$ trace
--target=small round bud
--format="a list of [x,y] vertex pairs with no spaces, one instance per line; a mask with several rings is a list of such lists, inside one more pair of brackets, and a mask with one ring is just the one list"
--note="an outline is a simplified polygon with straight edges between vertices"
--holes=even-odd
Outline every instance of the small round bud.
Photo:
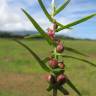
[[58,64],[59,68],[64,69],[65,66],[63,62],[59,62]]
[[61,75],[57,76],[57,81],[59,85],[61,85],[65,83],[66,81],[66,76],[63,74],[59,74]]
[[53,40],[55,36],[55,34],[54,30],[53,30],[49,28],[48,29],[48,36]]
[[62,45],[61,43],[57,45],[56,50],[58,53],[62,53],[64,50],[64,48],[63,43]]
[[55,68],[58,67],[58,61],[55,59],[53,58],[49,60],[49,65],[51,68]]

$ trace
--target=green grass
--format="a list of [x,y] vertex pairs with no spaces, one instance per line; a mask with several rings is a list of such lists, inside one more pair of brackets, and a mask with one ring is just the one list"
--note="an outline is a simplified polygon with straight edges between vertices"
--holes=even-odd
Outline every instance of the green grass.
[[[43,83],[44,77],[43,79],[45,73],[41,68],[37,62],[26,49],[19,45],[15,42],[11,40],[5,39],[0,39],[0,78],[2,78],[0,81],[0,96],[46,96],[50,96],[50,94],[50,93],[47,93],[45,88],[47,87],[47,83],[45,80]],[[96,86],[96,68],[93,67],[86,63],[79,61],[71,59],[64,59],[65,64],[66,66],[65,71],[66,69],[66,73],[77,87],[83,95],[81,96],[95,96],[96,94],[96,90],[95,92]],[[85,57],[72,53],[65,51],[64,54],[71,55],[77,57],[86,59],[96,64],[96,41],[78,40],[64,40],[64,45],[74,48],[90,56],[91,57]],[[52,49],[47,43],[46,41],[42,40],[21,40],[28,45],[42,58],[45,56],[49,56]],[[77,96],[72,89],[67,86],[66,87],[71,91],[70,96]],[[59,94],[59,96],[62,96],[62,94]],[[41,89],[41,85],[42,83],[42,87]],[[17,76],[19,75],[20,77]],[[49,94],[49,95],[45,95],[48,94]],[[7,82],[9,83],[6,83]]]

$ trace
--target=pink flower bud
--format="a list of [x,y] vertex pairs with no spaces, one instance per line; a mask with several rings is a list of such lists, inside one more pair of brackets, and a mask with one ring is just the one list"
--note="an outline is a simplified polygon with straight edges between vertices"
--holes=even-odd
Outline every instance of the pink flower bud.
[[52,29],[48,28],[48,36],[53,40],[55,36],[55,33]]
[[53,58],[49,60],[49,65],[51,68],[55,68],[58,67],[58,61],[55,59]]
[[63,62],[59,62],[58,64],[59,68],[64,69],[65,66]]
[[61,75],[57,76],[57,82],[61,85],[65,83],[66,81],[66,76],[63,74],[59,74]]
[[64,47],[62,43],[60,43],[59,45],[58,43],[56,50],[58,53],[62,53],[64,51]]

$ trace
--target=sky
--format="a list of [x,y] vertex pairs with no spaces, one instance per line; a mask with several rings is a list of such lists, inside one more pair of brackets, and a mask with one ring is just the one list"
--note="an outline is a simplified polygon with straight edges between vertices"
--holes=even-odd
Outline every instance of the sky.
[[[45,31],[51,24],[46,17],[40,7],[37,0],[0,0],[0,30],[13,31],[11,32],[22,30],[26,31],[29,30],[37,30],[34,27],[26,17],[22,11],[21,8],[22,8],[26,9],[39,24]],[[71,22],[79,19],[90,14],[95,13],[96,13],[96,0],[71,0],[70,4],[61,12],[56,16],[55,17],[57,20],[63,24],[67,24]],[[72,30],[64,30],[57,34],[67,35],[68,36],[72,36],[78,38],[85,38],[96,39],[96,17],[95,17],[83,23],[72,27]],[[51,0],[43,0],[44,3],[49,13],[50,11],[51,13],[51,4],[50,6]],[[56,5],[57,9],[64,1],[65,0],[55,0]]]

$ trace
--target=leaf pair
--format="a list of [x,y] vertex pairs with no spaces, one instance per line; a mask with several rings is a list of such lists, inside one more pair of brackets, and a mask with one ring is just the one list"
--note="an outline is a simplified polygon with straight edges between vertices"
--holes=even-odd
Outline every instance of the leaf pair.
[[55,19],[52,18],[50,14],[49,14],[42,1],[43,0],[38,0],[39,4],[47,18],[48,18],[50,22],[54,23],[54,22],[59,26],[64,27],[64,25],[63,25],[55,20]]
[[[89,64],[94,67],[96,67],[96,64],[93,63],[87,60],[75,57],[67,55],[63,55],[61,54],[62,57],[66,58],[70,58],[75,59],[81,61],[82,61]],[[44,63],[48,62],[49,58],[48,60],[48,57],[44,58],[43,61]],[[85,55],[85,54],[80,53],[80,54]],[[74,50],[77,52],[79,51]],[[58,71],[58,70],[57,69],[57,71]]]
[[48,34],[44,32],[44,31],[39,25],[32,17],[33,16],[30,16],[23,8],[22,10],[31,22],[37,30],[47,41],[50,45],[55,45],[54,41],[50,39],[51,38],[47,35]]
[[[96,14],[93,14],[88,16],[84,18],[71,23],[66,25],[65,26],[54,20],[47,11],[42,1],[43,0],[38,0],[39,3],[41,7],[48,19],[52,22],[56,22],[58,24],[56,25],[62,26],[55,31],[58,32],[64,29],[69,28],[73,26],[83,22],[95,16],[96,16]],[[43,37],[45,38],[50,45],[54,45],[55,46],[56,45],[54,41],[50,39],[50,38],[46,33],[45,31],[44,33],[44,31],[39,25],[33,18],[33,17],[28,14],[28,12],[23,9],[22,10],[27,17],[31,22],[37,30],[42,36]],[[63,6],[62,4],[63,7],[57,10],[60,10],[64,8],[65,6],[66,5],[67,5],[70,0],[68,0]],[[59,12],[61,11],[57,11],[57,13]]]
[[13,40],[28,50],[31,54],[37,61],[40,65],[42,69],[43,69],[48,72],[58,73],[59,72],[63,70],[64,69],[58,69],[60,68],[55,69],[51,69],[48,67],[47,66],[45,63],[46,63],[46,59],[48,62],[49,58],[45,58],[44,60],[41,60],[39,56],[31,49],[25,44],[20,41],[16,39],[13,39]]
[[[71,29],[69,28],[75,25],[79,24],[88,20],[95,16],[96,16],[96,12],[95,14],[92,14],[83,18],[78,20],[66,25],[64,25],[58,22],[52,18],[50,14],[49,14],[42,1],[43,0],[38,0],[39,4],[41,7],[46,16],[49,20],[50,21],[53,23],[54,22],[56,22],[57,25],[61,27],[57,29],[56,32],[58,32],[64,29]],[[61,6],[59,6],[61,7],[57,9],[54,14],[55,15],[62,11],[65,7],[69,4],[70,0],[66,0],[66,2],[63,2],[65,3]]]

